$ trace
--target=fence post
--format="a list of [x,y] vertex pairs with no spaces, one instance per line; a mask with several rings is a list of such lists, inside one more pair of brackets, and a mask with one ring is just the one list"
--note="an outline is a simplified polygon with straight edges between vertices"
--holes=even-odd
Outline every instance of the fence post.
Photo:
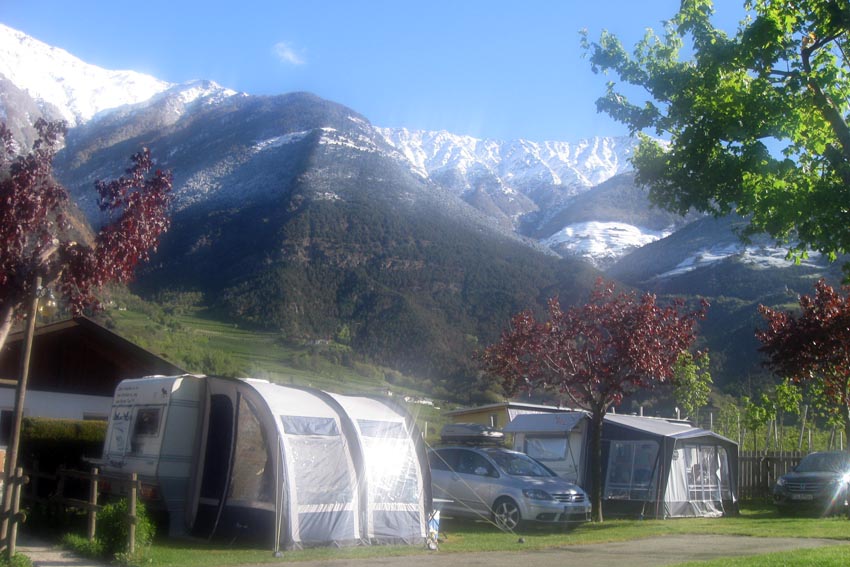
[[136,504],[138,480],[137,473],[132,473],[131,477],[131,481],[129,501],[129,541],[128,550],[131,555],[135,553],[136,525]]
[[56,474],[57,476],[57,482],[55,495],[56,499],[52,502],[51,506],[56,512],[56,514],[64,520],[66,514],[66,510],[64,504],[64,500],[65,494],[64,490],[66,478],[66,474],[64,465],[61,465],[57,470]]
[[23,469],[18,466],[15,470],[12,491],[12,496],[11,511],[9,519],[9,529],[8,556],[10,559],[16,554],[16,541],[19,518],[21,489],[23,481]]
[[38,460],[34,460],[33,465],[31,493],[32,495],[33,502],[37,502],[39,497],[39,491],[40,471],[39,464]]
[[96,530],[96,525],[98,493],[98,475],[99,471],[97,467],[93,467],[91,473],[90,493],[89,500],[90,507],[88,513],[88,539],[90,542],[94,541]]
[[57,469],[57,482],[56,493],[61,501],[64,497],[64,489],[66,474],[64,464]]

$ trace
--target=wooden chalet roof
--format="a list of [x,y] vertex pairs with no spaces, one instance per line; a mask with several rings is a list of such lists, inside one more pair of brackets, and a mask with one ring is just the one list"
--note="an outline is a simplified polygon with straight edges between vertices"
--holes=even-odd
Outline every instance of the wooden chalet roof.
[[[107,396],[112,396],[117,385],[121,380],[157,374],[172,375],[186,373],[182,369],[85,317],[71,319],[37,327],[33,344],[28,388],[35,390]],[[23,341],[23,331],[10,335],[0,354],[0,379],[17,380],[20,374],[20,360]]]

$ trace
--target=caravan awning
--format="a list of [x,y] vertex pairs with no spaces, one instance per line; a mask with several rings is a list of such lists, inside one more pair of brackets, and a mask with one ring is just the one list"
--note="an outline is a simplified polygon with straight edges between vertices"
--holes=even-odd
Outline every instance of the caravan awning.
[[524,414],[516,416],[510,423],[503,428],[503,432],[508,433],[563,433],[571,431],[579,424],[581,420],[587,417],[584,412],[576,411],[574,412],[551,413],[545,414]]

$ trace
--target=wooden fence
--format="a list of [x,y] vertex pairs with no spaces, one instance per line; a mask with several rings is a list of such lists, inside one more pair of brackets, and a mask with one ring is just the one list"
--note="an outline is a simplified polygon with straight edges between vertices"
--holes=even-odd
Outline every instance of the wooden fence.
[[[18,486],[27,486],[28,490],[18,490],[21,498],[29,502],[46,504],[54,513],[61,514],[83,511],[87,514],[87,534],[90,541],[94,539],[96,531],[97,514],[103,507],[98,503],[99,487],[106,480],[114,486],[126,485],[128,489],[128,512],[127,519],[129,531],[128,552],[134,554],[136,545],[137,503],[140,484],[136,473],[124,475],[105,475],[95,468],[88,472],[60,468],[54,473],[46,473],[38,470],[37,463],[33,470],[25,475],[19,475]],[[13,514],[11,534],[15,533],[18,518]],[[15,548],[14,535],[10,535],[8,544],[11,551]],[[70,492],[68,487],[74,485]]]
[[739,480],[738,495],[740,500],[752,500],[765,499],[771,497],[771,490],[777,479],[797,465],[806,452],[740,452],[739,457]]

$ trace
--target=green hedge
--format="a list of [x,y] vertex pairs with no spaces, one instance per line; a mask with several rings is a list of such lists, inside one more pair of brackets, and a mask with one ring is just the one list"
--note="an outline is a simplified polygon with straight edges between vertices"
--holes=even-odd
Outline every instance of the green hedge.
[[22,425],[20,457],[19,462],[24,468],[31,469],[36,461],[41,471],[52,471],[63,465],[68,468],[84,469],[88,467],[84,458],[97,458],[101,456],[107,425],[105,421],[38,418],[24,418]]

